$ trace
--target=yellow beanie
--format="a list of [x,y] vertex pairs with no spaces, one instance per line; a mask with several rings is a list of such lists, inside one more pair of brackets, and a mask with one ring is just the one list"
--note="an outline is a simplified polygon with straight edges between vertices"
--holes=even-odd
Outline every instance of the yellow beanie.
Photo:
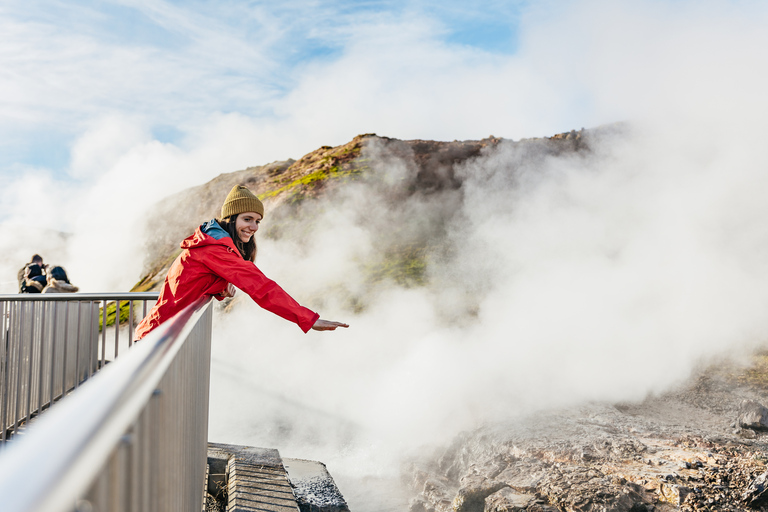
[[264,207],[261,201],[247,188],[243,186],[237,185],[232,188],[225,200],[221,210],[221,217],[224,218],[234,215],[246,212],[254,212],[264,216]]

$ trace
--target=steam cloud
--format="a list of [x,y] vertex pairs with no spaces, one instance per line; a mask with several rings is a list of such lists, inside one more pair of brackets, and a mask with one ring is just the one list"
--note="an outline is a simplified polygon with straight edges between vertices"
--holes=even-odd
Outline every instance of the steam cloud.
[[[684,380],[702,359],[725,356],[763,343],[768,329],[768,259],[768,238],[755,222],[768,213],[761,191],[767,184],[759,163],[736,181],[729,157],[707,161],[682,159],[672,140],[641,130],[608,142],[595,141],[589,156],[546,157],[533,167],[526,165],[525,145],[503,144],[459,169],[465,181],[461,198],[450,192],[397,210],[383,201],[382,185],[350,187],[331,201],[317,225],[329,226],[294,248],[291,241],[263,241],[259,264],[297,297],[324,297],[323,313],[351,322],[351,330],[307,337],[244,300],[215,327],[214,368],[221,382],[236,384],[225,393],[229,399],[213,407],[212,434],[246,443],[281,445],[281,451],[338,463],[336,470],[351,471],[349,456],[375,458],[373,468],[358,460],[364,471],[379,471],[385,460],[485,422],[505,420],[538,409],[595,400],[640,400]],[[449,256],[430,260],[430,286],[408,289],[392,287],[372,296],[365,312],[355,315],[333,301],[333,286],[341,280],[356,291],[357,260],[370,256],[377,241],[415,216],[430,224],[424,213],[437,211],[448,230]],[[398,174],[408,171],[379,154],[380,172]]]
[[[505,420],[538,409],[595,400],[639,400],[683,381],[700,362],[733,355],[763,343],[768,333],[768,236],[765,227],[768,156],[758,140],[765,135],[766,100],[755,88],[766,80],[765,71],[749,64],[757,40],[764,41],[753,22],[709,4],[687,21],[668,8],[658,18],[648,9],[600,4],[605,10],[570,11],[530,37],[538,44],[526,64],[546,67],[553,78],[573,77],[588,94],[605,111],[622,111],[634,120],[627,138],[595,145],[591,157],[548,158],[536,168],[521,167],[519,149],[506,144],[460,169],[465,180],[462,197],[441,197],[394,212],[375,190],[361,190],[334,201],[319,233],[295,252],[288,242],[263,242],[259,265],[298,297],[315,297],[343,276],[353,290],[358,271],[352,261],[375,250],[376,240],[394,230],[411,214],[442,214],[452,241],[448,257],[431,260],[431,285],[424,289],[389,289],[372,299],[364,313],[355,316],[327,303],[320,312],[352,323],[350,331],[306,338],[274,320],[265,318],[245,302],[217,331],[215,359],[218,365],[238,354],[238,364],[215,367],[222,382],[243,375],[232,401],[257,404],[249,421],[238,420],[221,391],[213,390],[223,407],[215,409],[211,435],[279,445],[283,454],[325,460],[334,474],[387,474],[403,454],[485,422]],[[381,171],[395,181],[409,166],[389,161]],[[573,39],[576,51],[547,43]],[[350,219],[375,219],[367,226]],[[263,416],[269,402],[276,414]]]

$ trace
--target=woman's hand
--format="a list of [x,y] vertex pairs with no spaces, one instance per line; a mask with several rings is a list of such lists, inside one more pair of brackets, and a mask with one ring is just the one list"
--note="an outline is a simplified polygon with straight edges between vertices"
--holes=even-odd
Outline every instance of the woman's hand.
[[312,327],[313,330],[322,331],[334,330],[339,327],[349,328],[349,325],[344,323],[334,321],[330,321],[321,319],[318,319]]
[[234,297],[234,296],[236,292],[236,288],[231,283],[227,283],[227,286],[225,290],[218,295],[223,298]]

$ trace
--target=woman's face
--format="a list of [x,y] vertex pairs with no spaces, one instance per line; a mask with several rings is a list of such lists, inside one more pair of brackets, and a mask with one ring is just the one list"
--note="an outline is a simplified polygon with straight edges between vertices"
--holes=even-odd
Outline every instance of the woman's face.
[[246,212],[238,215],[236,219],[235,229],[239,239],[244,243],[247,243],[258,230],[262,215],[255,212]]

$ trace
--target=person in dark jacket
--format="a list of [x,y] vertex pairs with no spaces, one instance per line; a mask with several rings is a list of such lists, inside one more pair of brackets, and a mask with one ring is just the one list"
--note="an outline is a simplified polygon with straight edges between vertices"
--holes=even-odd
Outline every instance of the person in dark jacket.
[[179,244],[183,250],[170,267],[157,303],[136,328],[135,340],[141,339],[158,326],[202,296],[211,295],[220,300],[234,295],[234,285],[247,294],[261,307],[285,319],[295,323],[306,333],[311,329],[323,331],[349,326],[344,323],[320,319],[318,314],[298,303],[276,283],[265,276],[254,263],[256,252],[254,236],[264,215],[264,205],[250,190],[242,186],[234,186],[227,196],[221,210],[221,219],[214,219],[198,227],[195,233]]
[[19,290],[20,293],[41,293],[47,283],[46,276],[46,266],[43,262],[43,258],[39,254],[35,254],[27,264],[19,270],[18,274]]

